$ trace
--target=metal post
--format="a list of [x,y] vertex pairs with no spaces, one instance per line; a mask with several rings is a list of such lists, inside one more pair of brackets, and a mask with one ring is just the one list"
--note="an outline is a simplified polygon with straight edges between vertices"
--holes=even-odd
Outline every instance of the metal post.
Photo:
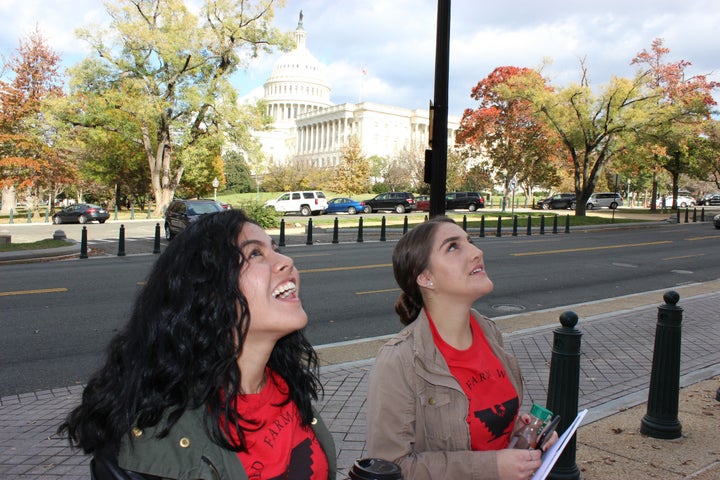
[[118,251],[117,256],[125,256],[125,229],[124,224],[121,224],[120,229],[118,245]]
[[689,210],[686,206],[684,217],[685,223],[688,223],[689,215]]
[[339,242],[339,222],[337,216],[334,220],[333,233],[332,243],[334,244],[338,244]]
[[154,241],[153,254],[159,254],[160,252],[160,224],[156,222]]
[[565,228],[565,233],[568,234],[570,233],[570,214],[566,215]]
[[485,238],[485,216],[484,213],[481,217],[480,226],[480,230],[479,237],[483,238],[484,236]]
[[542,213],[540,216],[540,234],[543,235],[545,234],[545,217]]
[[553,234],[557,234],[558,232],[558,215],[554,215],[553,218],[553,225],[552,232]]
[[403,235],[407,233],[408,229],[408,217],[406,216],[404,217],[403,228]]
[[467,232],[467,216],[465,215],[463,215],[462,226],[463,231]]
[[87,227],[83,226],[81,233],[81,242],[80,259],[87,259],[88,257],[87,244]]
[[680,224],[680,219],[681,215],[679,207],[676,211],[676,223]]
[[697,209],[696,207],[693,209],[692,222],[695,223],[697,222]]
[[700,221],[703,222],[705,221],[705,211],[704,206],[701,210],[701,214]]
[[363,242],[363,219],[361,216],[359,219],[357,237],[357,242]]
[[[549,376],[547,402],[546,407],[555,414],[562,416],[557,433],[562,434],[577,416],[578,408],[581,346],[582,333],[576,327],[579,318],[575,312],[567,311],[560,315],[560,322],[562,327],[555,329],[553,333],[553,343]],[[579,480],[581,476],[580,471],[576,463],[576,435],[573,435],[548,477],[553,480]]]
[[285,247],[285,223],[284,218],[282,218],[280,223],[279,244],[280,247]]
[[672,439],[681,437],[682,427],[678,419],[681,340],[681,326],[683,309],[677,306],[679,295],[676,291],[667,291],[663,297],[665,304],[658,307],[658,318],[657,323],[647,407],[647,412],[641,422],[641,433],[657,439]]
[[513,219],[512,236],[517,236],[518,234],[518,217],[517,215],[513,215]]
[[527,220],[527,235],[530,236],[532,235],[532,219],[531,215],[528,215]]
[[306,245],[313,245],[313,237],[312,239],[313,233],[313,223],[312,219],[308,219],[307,230],[307,234]]
[[501,237],[502,235],[502,220],[501,216],[498,216],[497,222],[496,233],[496,237]]
[[381,224],[380,239],[382,242],[386,241],[386,220],[384,215],[381,220]]

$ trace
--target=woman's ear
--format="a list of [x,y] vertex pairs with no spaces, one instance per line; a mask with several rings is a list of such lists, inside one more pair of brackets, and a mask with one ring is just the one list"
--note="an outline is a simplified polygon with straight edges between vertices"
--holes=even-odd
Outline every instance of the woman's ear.
[[424,272],[417,276],[417,284],[421,287],[432,289],[434,286],[434,284],[431,277],[427,272]]

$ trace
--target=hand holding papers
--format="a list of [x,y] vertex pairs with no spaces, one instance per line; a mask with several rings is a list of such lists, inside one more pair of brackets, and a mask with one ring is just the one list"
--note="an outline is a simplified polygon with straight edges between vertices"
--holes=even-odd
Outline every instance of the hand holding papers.
[[543,461],[541,466],[534,475],[531,480],[544,480],[550,472],[565,447],[576,431],[585,415],[586,415],[589,410],[585,409],[580,412],[554,445],[549,450],[543,454]]

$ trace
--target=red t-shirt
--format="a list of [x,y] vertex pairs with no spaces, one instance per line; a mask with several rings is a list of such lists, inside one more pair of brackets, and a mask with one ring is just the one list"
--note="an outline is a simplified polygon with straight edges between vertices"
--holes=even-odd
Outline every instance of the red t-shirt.
[[[328,480],[328,463],[326,455],[310,427],[302,427],[300,414],[296,405],[291,401],[281,406],[288,396],[288,387],[285,381],[273,371],[267,369],[267,382],[258,394],[239,395],[237,401],[238,412],[246,419],[259,421],[259,424],[246,423],[243,429],[249,452],[238,452],[238,456],[243,465],[250,480],[272,480],[276,479],[299,480]],[[234,428],[229,428],[228,434],[233,441],[237,439]]]
[[457,379],[469,401],[469,410],[466,420],[469,426],[472,450],[497,450],[507,448],[519,409],[519,400],[517,392],[508,377],[504,366],[494,354],[481,328],[471,316],[470,321],[473,338],[472,346],[465,350],[459,350],[446,343],[441,337],[428,314],[434,342],[445,359],[453,376]]

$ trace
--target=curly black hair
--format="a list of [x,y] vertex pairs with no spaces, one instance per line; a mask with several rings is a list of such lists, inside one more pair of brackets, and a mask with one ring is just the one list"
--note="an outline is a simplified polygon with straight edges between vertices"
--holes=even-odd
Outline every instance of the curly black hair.
[[[230,210],[206,215],[175,237],[155,263],[136,300],[128,324],[110,341],[106,362],[89,380],[83,392],[81,404],[72,410],[58,429],[58,433],[67,434],[70,444],[88,453],[108,448],[115,449],[134,426],[142,429],[158,425],[161,436],[165,436],[185,411],[203,406],[210,417],[208,434],[218,445],[237,451],[246,450],[241,419],[234,408],[242,377],[237,360],[241,353],[251,319],[247,301],[237,282],[245,261],[238,248],[237,239],[244,226],[253,222],[240,210]],[[286,335],[277,342],[267,365],[288,383],[290,400],[298,406],[304,426],[309,425],[313,417],[312,404],[322,390],[316,353],[305,336],[303,330]],[[222,429],[230,423],[238,433],[238,441],[230,441]]]

